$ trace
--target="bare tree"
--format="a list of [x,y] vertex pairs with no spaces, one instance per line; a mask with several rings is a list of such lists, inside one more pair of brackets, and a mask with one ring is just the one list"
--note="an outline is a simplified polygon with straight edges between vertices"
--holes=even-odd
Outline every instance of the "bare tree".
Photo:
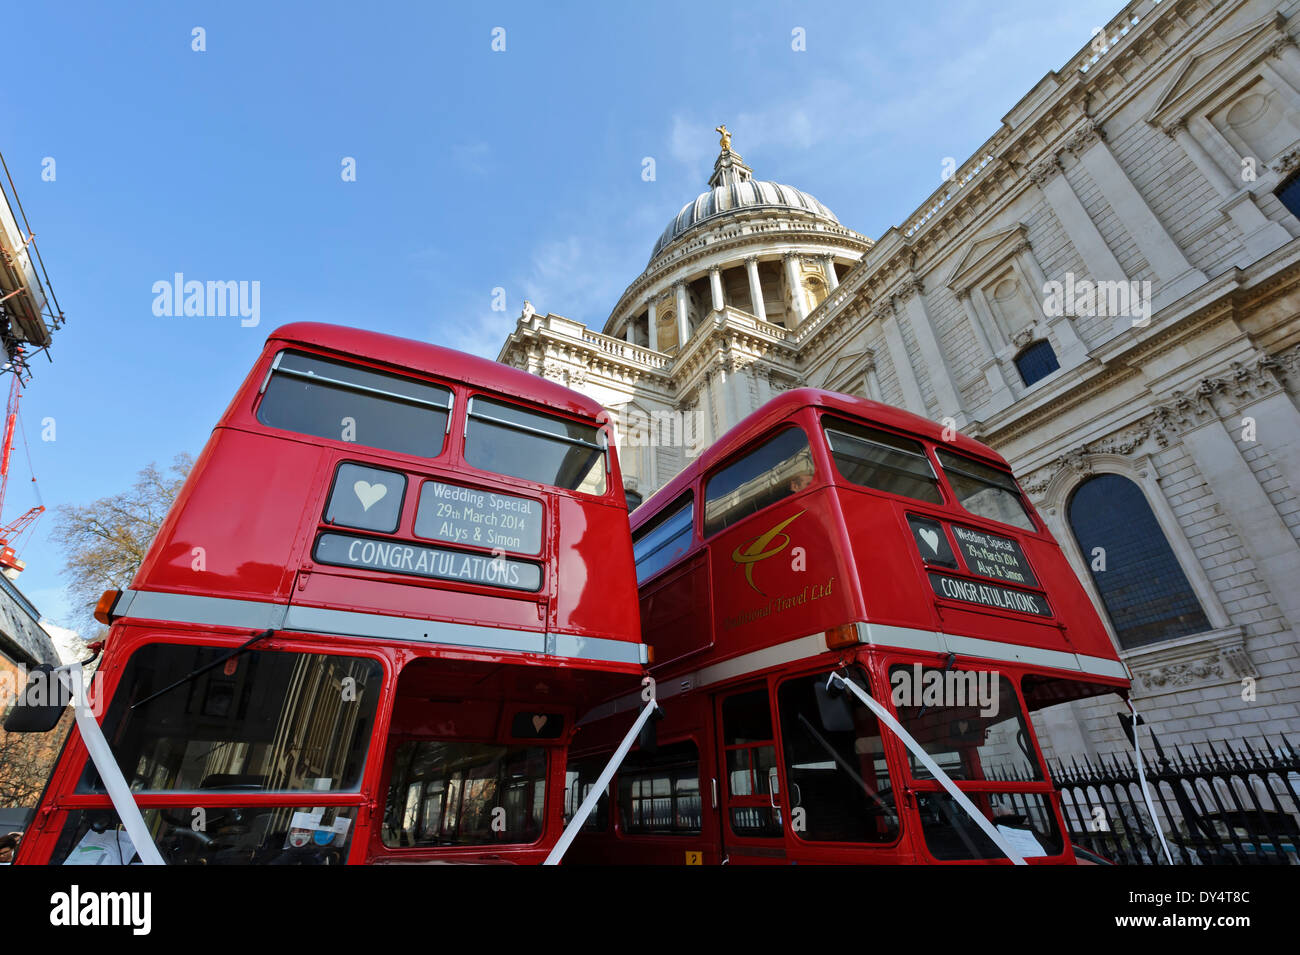
[[128,490],[101,498],[87,505],[60,505],[50,538],[66,553],[65,575],[69,580],[68,588],[78,609],[79,622],[93,624],[92,610],[103,590],[126,588],[143,559],[166,514],[193,465],[191,455],[179,454],[165,474],[153,462],[141,470],[134,485]]

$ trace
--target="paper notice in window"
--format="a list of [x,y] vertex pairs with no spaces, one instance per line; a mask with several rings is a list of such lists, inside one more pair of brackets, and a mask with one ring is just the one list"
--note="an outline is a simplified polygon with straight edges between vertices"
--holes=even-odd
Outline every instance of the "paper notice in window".
[[995,827],[1011,848],[1023,858],[1038,856],[1044,856],[1048,854],[1032,831],[999,824]]

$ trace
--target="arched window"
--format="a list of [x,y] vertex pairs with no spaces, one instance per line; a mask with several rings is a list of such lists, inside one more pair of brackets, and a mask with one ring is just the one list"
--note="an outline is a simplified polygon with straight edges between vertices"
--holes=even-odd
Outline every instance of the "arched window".
[[1059,363],[1049,342],[1045,340],[1039,340],[1028,345],[1015,357],[1014,361],[1025,385],[1030,386],[1060,368]]
[[1300,217],[1300,172],[1297,172],[1284,181],[1275,191],[1277,198],[1292,215]]
[[1122,647],[1131,648],[1208,630],[1211,626],[1140,488],[1127,478],[1113,474],[1101,474],[1082,482],[1072,495],[1067,511],[1069,523]]

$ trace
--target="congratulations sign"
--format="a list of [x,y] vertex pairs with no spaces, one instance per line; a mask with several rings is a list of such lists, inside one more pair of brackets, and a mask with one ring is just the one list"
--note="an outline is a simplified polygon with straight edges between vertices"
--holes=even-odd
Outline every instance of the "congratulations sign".
[[315,559],[321,563],[338,566],[353,567],[448,580],[459,580],[471,583],[537,592],[541,584],[541,569],[538,565],[499,556],[476,555],[440,548],[333,533],[324,533],[318,538],[314,552]]
[[935,595],[951,599],[1006,610],[1012,610],[1042,616],[1052,616],[1045,598],[1038,594],[1028,593],[992,584],[976,582],[933,572],[928,575]]

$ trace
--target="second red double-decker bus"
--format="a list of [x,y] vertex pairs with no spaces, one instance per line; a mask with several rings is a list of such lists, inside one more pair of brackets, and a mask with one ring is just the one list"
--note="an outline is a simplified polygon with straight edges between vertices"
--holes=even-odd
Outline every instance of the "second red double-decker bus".
[[[1028,714],[1055,702],[1126,690],[1129,678],[1098,615],[1053,538],[1022,494],[1004,460],[987,446],[894,407],[827,392],[803,388],[782,394],[739,424],[632,514],[644,640],[654,647],[656,694],[663,708],[655,745],[632,750],[575,843],[573,861],[685,863],[871,863],[1074,862],[1073,852]],[[589,794],[639,697],[631,693],[597,708],[578,732],[568,773],[569,807]]]
[[[81,695],[79,667],[66,674],[78,694],[77,724],[55,768],[18,857],[20,863],[316,864],[451,861],[542,862],[561,837],[566,748],[578,717],[593,703],[640,682],[648,655],[640,639],[628,517],[616,455],[606,442],[600,405],[566,388],[511,368],[427,344],[327,325],[295,324],[277,330],[212,434],[127,591],[106,594],[97,613],[111,623],[92,695]],[[102,705],[102,731],[90,704]]]

